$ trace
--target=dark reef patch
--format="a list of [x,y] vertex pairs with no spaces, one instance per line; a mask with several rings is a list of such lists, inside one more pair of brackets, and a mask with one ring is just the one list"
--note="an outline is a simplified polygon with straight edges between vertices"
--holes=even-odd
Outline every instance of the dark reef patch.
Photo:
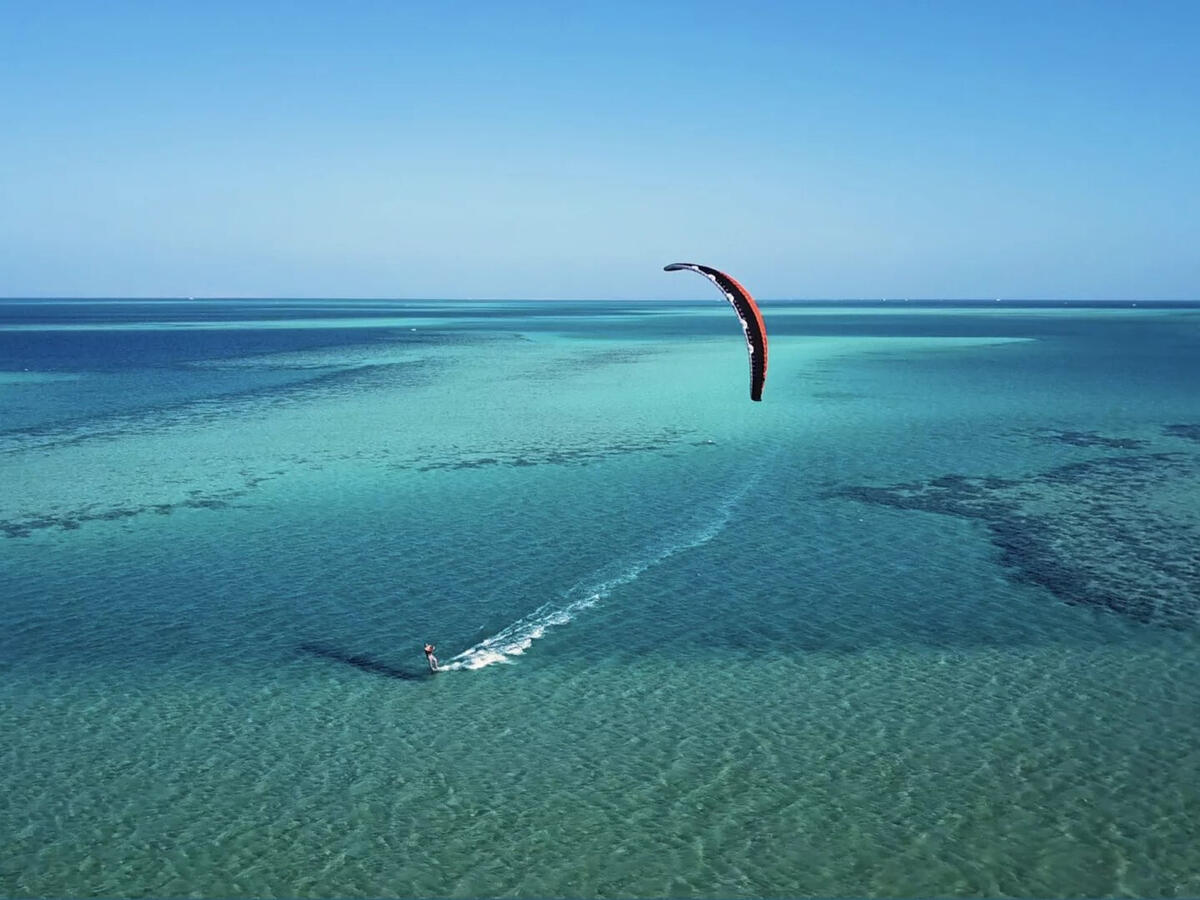
[[245,487],[206,494],[194,490],[189,492],[189,497],[178,502],[112,507],[100,509],[89,506],[54,514],[37,514],[20,518],[0,520],[0,534],[8,538],[28,537],[36,531],[46,529],[76,530],[88,522],[114,521],[136,517],[145,514],[169,515],[180,509],[221,509],[229,507],[266,478],[259,477],[247,479]]
[[854,392],[836,390],[813,391],[808,395],[814,399],[843,402],[841,401],[855,401],[868,399],[868,395]]
[[[453,457],[417,457],[405,463],[393,463],[390,468],[425,472],[448,469],[478,469],[499,466],[516,468],[543,465],[584,466],[629,453],[666,453],[685,441],[688,432],[678,429],[668,428],[653,434],[583,441],[555,446],[520,446],[505,448],[497,447],[474,451],[466,450]],[[706,445],[712,442],[698,442]]]
[[1060,443],[1078,447],[1089,448],[1096,447],[1115,450],[1142,450],[1148,445],[1147,441],[1132,438],[1107,436],[1095,431],[1062,430],[1054,429],[1041,429],[1025,433],[1034,440],[1043,443]]
[[1175,424],[1164,426],[1163,430],[1165,434],[1172,436],[1200,442],[1200,423],[1192,424]]
[[[1001,563],[1014,579],[1043,587],[1068,604],[1106,609],[1138,622],[1176,628],[1194,628],[1200,621],[1200,509],[1192,500],[1200,495],[1200,459],[1190,454],[1157,452],[1093,459],[1064,465],[1017,479],[949,474],[924,481],[884,486],[853,486],[837,489],[830,494],[873,505],[953,516],[982,522],[999,552]],[[1126,446],[1106,437],[1097,444],[1089,436],[1075,446]]]
[[584,375],[610,367],[631,365],[662,354],[662,348],[646,343],[593,350],[579,349],[568,357],[557,359],[552,363],[538,365],[529,371],[512,374],[511,380],[522,382],[530,380],[547,383],[559,383],[563,378],[578,375]]

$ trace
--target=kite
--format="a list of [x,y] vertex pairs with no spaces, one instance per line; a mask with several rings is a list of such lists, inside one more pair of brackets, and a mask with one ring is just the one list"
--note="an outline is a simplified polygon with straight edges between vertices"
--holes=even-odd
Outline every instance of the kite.
[[737,313],[746,337],[750,366],[750,396],[753,401],[760,401],[766,375],[767,363],[767,336],[761,312],[753,298],[745,288],[730,276],[714,268],[694,263],[677,263],[665,266],[664,271],[690,270],[702,275],[718,287]]

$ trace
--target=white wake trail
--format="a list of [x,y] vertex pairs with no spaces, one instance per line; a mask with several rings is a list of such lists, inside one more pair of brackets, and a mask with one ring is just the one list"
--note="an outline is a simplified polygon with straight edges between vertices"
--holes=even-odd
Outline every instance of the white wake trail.
[[580,612],[606,599],[614,590],[635,580],[647,570],[678,554],[705,545],[723,531],[732,517],[734,509],[760,478],[756,475],[718,504],[710,517],[698,527],[684,531],[658,545],[647,548],[646,554],[632,562],[602,568],[567,592],[561,600],[548,602],[491,636],[482,640],[440,665],[441,670],[475,670],[499,663],[511,663],[551,629],[572,622]]

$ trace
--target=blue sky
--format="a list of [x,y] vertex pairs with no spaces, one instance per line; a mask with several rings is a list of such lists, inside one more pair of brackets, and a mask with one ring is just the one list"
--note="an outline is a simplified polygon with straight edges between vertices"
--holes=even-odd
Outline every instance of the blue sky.
[[660,272],[665,263],[687,259],[726,268],[761,297],[1016,297],[1195,299],[1200,292],[1200,2],[1135,2],[445,3],[68,3],[0,1],[0,296],[702,297],[703,282]]

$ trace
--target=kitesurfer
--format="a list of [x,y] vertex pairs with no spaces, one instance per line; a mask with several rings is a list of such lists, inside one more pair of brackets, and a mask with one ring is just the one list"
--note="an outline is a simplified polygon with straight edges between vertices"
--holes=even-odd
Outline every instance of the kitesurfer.
[[424,650],[431,672],[436,672],[439,670],[438,665],[438,661],[434,654],[436,647],[429,643],[424,644]]

